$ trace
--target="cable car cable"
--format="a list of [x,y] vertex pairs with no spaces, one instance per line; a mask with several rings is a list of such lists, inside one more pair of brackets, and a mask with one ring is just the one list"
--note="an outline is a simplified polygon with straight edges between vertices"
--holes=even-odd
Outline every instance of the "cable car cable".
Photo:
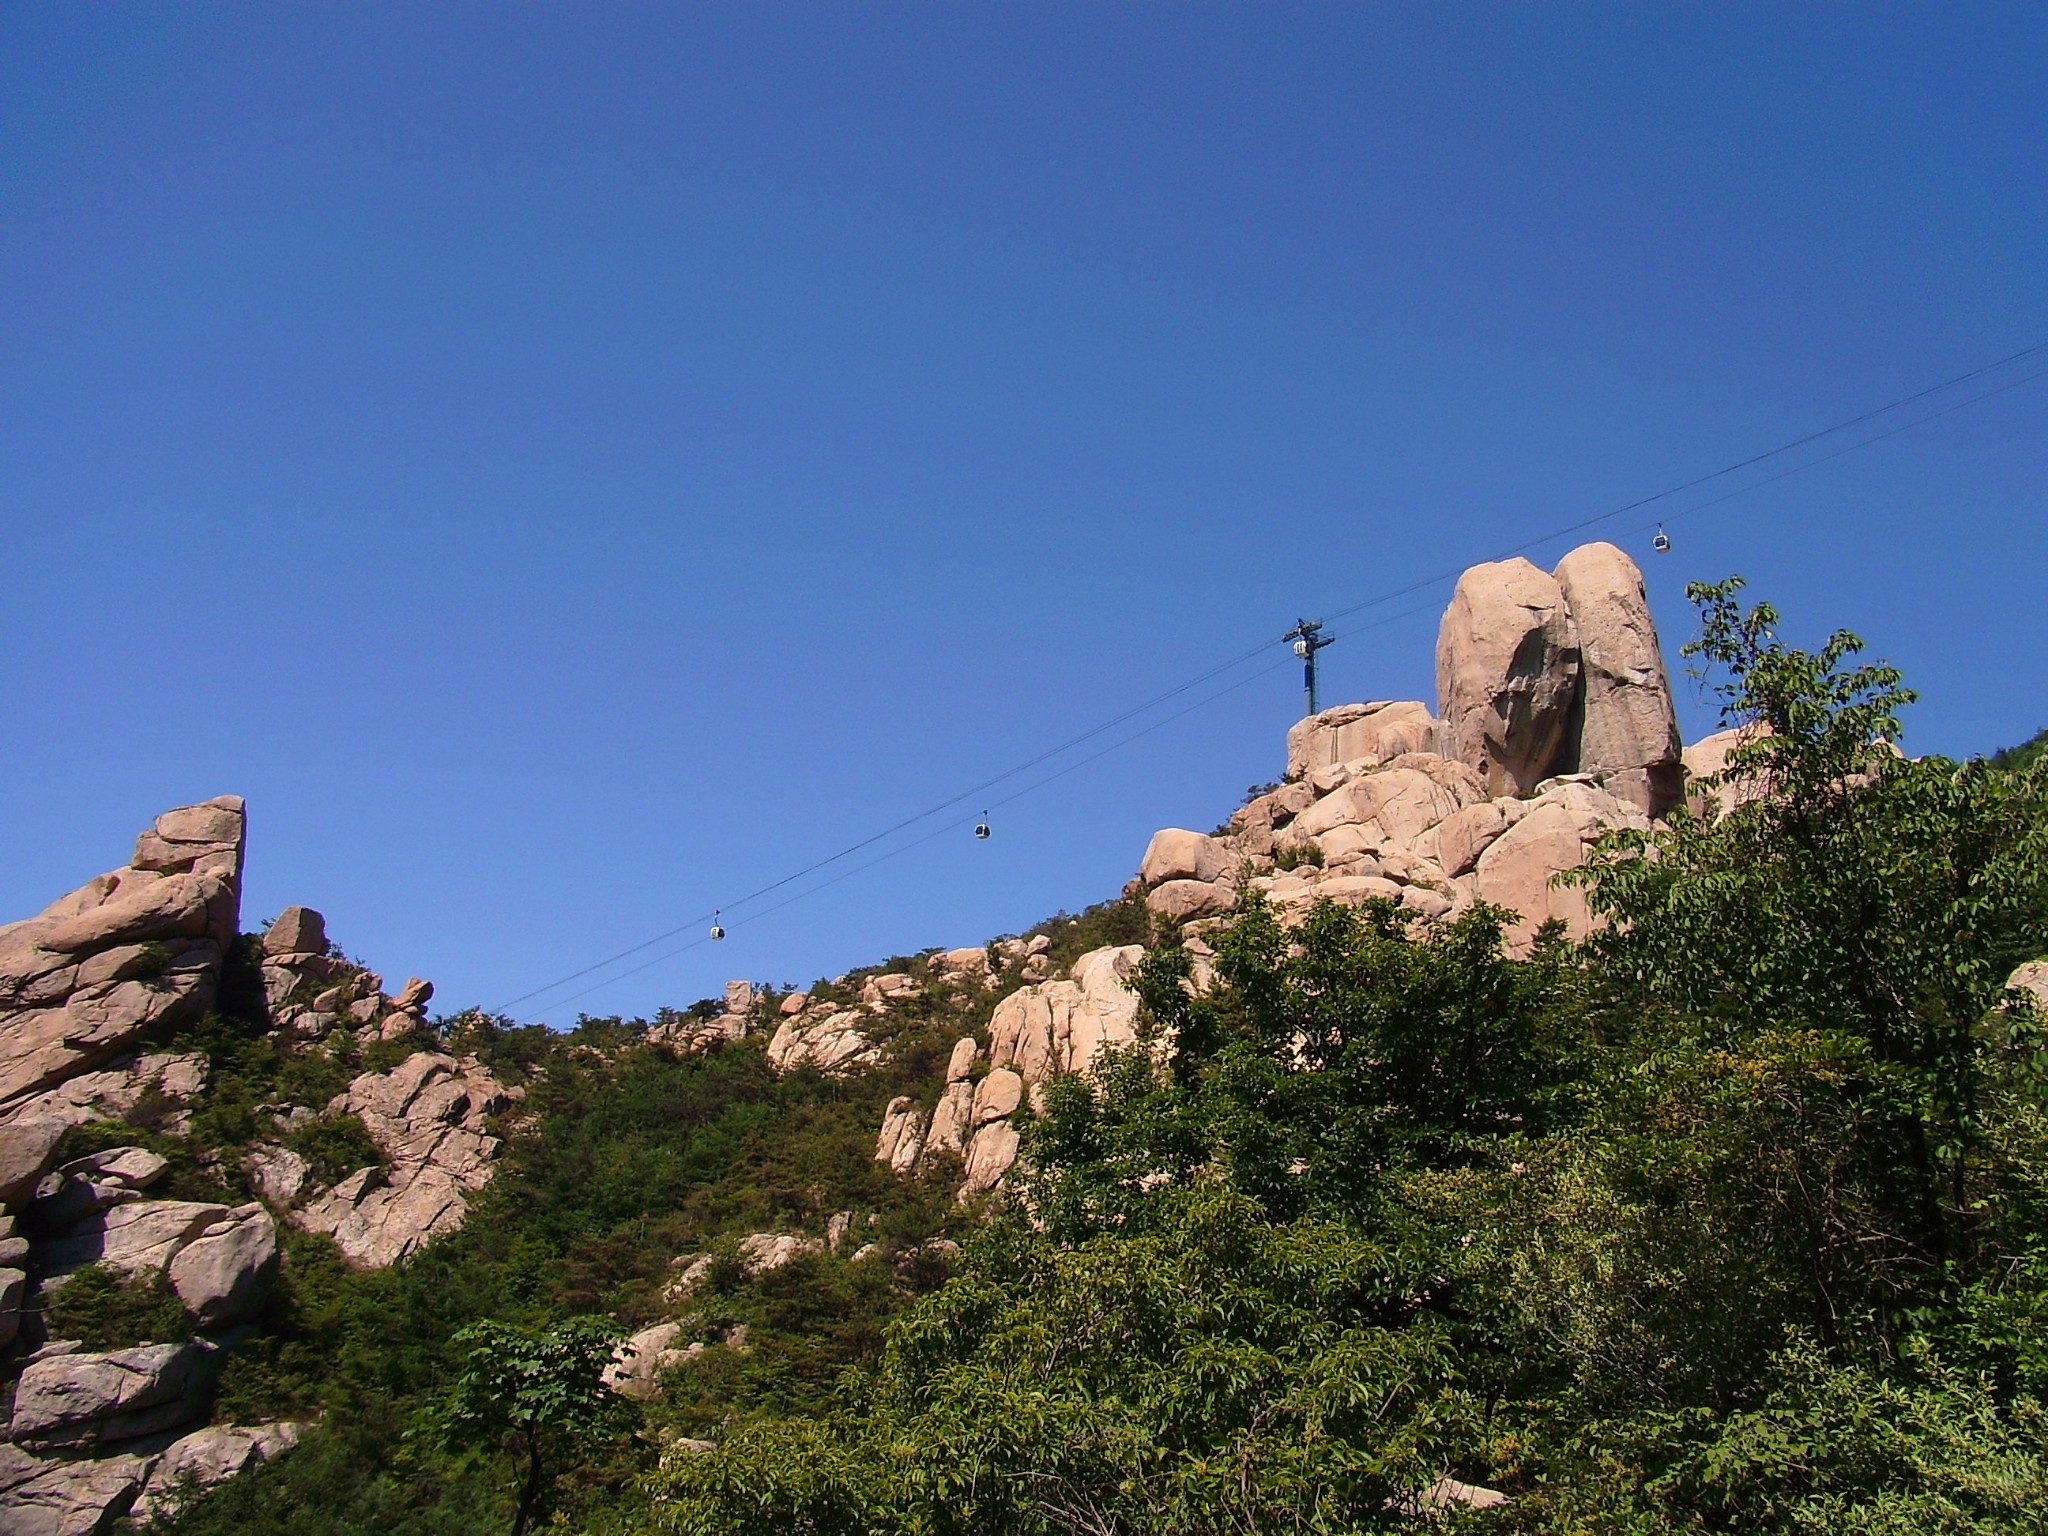
[[[1712,482],[1852,428],[2014,364],[2048,353],[2048,341],[2022,349],[2002,358],[1699,477],[1579,521],[1560,526],[1502,551],[1493,559],[1505,559]],[[1463,566],[1437,573],[1326,616],[1335,620],[1461,575]],[[2043,376],[2037,373],[1854,445],[1859,448]],[[1822,463],[1852,449],[1846,449],[1811,462]]]
[[[732,902],[735,910],[826,868],[1097,737],[1257,657],[1277,640],[1269,639],[1021,763]],[[1507,549],[1493,558],[1503,559],[1597,525],[1793,451],[2020,362],[2048,353],[2046,341],[1660,492],[1552,530]],[[1670,519],[1692,514],[2047,376],[2046,370],[2028,375],[1675,514]],[[491,1009],[498,1013],[593,974],[718,916],[716,909]],[[1428,576],[1326,615],[1325,623],[1385,604],[1460,575],[1464,566]],[[1276,638],[1283,644],[1294,632]]]

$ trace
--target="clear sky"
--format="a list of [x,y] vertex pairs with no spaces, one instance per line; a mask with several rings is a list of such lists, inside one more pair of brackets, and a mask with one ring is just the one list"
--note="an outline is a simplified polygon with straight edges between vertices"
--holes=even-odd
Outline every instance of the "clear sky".
[[[494,1004],[682,923],[993,775],[1280,633],[2048,339],[2048,8],[2029,5],[874,4],[16,4],[0,22],[0,918],[22,917],[106,866],[158,809],[229,791],[252,805],[247,920],[302,902],[387,979],[434,978],[441,1005]],[[1653,559],[1641,514],[1603,527],[1644,561],[1672,660],[1691,627],[1683,583],[1741,571],[1803,641],[1848,625],[1921,688],[1906,746],[1967,755],[2048,725],[2043,379],[1670,524],[1677,548]],[[544,1019],[686,1003],[734,976],[793,982],[928,945],[972,943],[1115,893],[1159,825],[1211,826],[1280,765],[1298,677],[1276,646],[1278,669],[995,811],[985,845],[957,822],[1072,756],[955,807],[934,841],[579,1000],[515,1011]],[[1428,697],[1443,584],[1353,617],[1326,658],[1326,698]],[[1685,691],[1688,737],[1715,723]]]

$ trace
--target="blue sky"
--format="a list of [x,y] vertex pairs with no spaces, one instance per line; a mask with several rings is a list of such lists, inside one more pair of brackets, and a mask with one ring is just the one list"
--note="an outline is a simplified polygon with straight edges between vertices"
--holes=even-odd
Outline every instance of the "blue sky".
[[[430,976],[444,1005],[496,1004],[751,891],[1064,740],[1286,629],[1671,485],[2048,337],[2048,12],[2037,6],[10,5],[0,21],[0,848],[0,917],[23,916],[108,865],[159,808],[229,791],[251,800],[250,920],[302,901],[386,977]],[[1803,640],[1848,625],[1921,688],[1907,746],[1966,755],[2048,725],[2044,379],[1686,517],[1707,491],[1668,504],[1675,551],[1652,561],[1643,516],[1602,529],[1640,554],[1674,662],[1687,580],[1743,572]],[[543,1019],[688,1002],[735,976],[798,982],[897,952],[973,942],[1115,893],[1158,825],[1210,826],[1279,766],[1298,678],[1276,647],[1274,670],[997,810],[986,845],[954,820],[1072,760],[1065,757],[955,809],[933,841],[585,997],[516,1010]],[[1325,660],[1328,699],[1427,696],[1442,585],[1358,615]],[[1124,727],[1126,734],[1247,675],[1236,672]],[[1714,724],[1687,690],[1688,736]]]

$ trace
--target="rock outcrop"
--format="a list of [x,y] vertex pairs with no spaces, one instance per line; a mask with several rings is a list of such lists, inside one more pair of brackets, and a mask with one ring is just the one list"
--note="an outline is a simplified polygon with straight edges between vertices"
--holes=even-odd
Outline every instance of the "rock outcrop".
[[1440,752],[1476,770],[1490,796],[1528,793],[1551,772],[1563,745],[1579,683],[1580,647],[1565,595],[1557,580],[1522,558],[1468,568],[1459,581],[1440,625],[1436,662]]
[[1133,945],[1099,949],[1079,957],[1066,977],[1026,984],[998,1002],[989,1025],[988,1072],[975,1079],[982,1048],[972,1036],[960,1038],[953,1048],[937,1103],[928,1110],[918,1099],[903,1095],[889,1104],[877,1142],[876,1158],[907,1174],[940,1153],[963,1157],[962,1197],[990,1191],[1000,1185],[1015,1160],[1020,1142],[1014,1118],[1056,1074],[1089,1071],[1106,1049],[1136,1041],[1138,1000],[1124,982],[1143,949]]
[[659,1392],[659,1377],[662,1372],[702,1351],[701,1343],[677,1348],[677,1341],[683,1332],[680,1322],[666,1321],[636,1332],[619,1346],[614,1361],[602,1374],[605,1384],[622,1395],[637,1401],[651,1400]]
[[[313,1195],[302,1224],[331,1233],[354,1263],[388,1264],[457,1224],[488,1175],[498,1142],[485,1123],[517,1098],[478,1065],[434,1049],[425,1014],[433,986],[415,976],[388,996],[379,977],[335,951],[317,910],[288,907],[255,943],[237,948],[246,817],[241,799],[224,797],[164,813],[139,837],[129,864],[98,877],[28,920],[0,928],[0,1338],[14,1382],[6,1445],[0,1445],[0,1533],[97,1532],[131,1506],[144,1518],[292,1443],[292,1425],[206,1426],[214,1381],[231,1347],[260,1316],[278,1265],[277,1213]],[[360,1075],[326,1112],[360,1118],[381,1159],[332,1189],[316,1188],[309,1162],[285,1140],[319,1115],[319,1105],[266,1105],[280,1140],[246,1148],[230,1167],[209,1148],[195,1160],[203,1177],[244,1178],[259,1200],[163,1198],[169,1160],[139,1144],[60,1160],[68,1131],[97,1122],[126,1120],[153,1136],[185,1136],[209,1078],[206,1054],[179,1046],[178,1033],[216,1007],[290,1052],[353,1051],[369,1040],[419,1048],[392,1071]],[[158,1277],[186,1312],[193,1335],[97,1353],[45,1337],[42,1301],[89,1265],[129,1280]]]
[[883,1005],[880,995],[862,1008],[810,1007],[783,1019],[767,1047],[768,1060],[778,1071],[787,1072],[805,1065],[829,1074],[878,1061],[881,1055],[866,1030]]
[[109,1528],[109,1523],[130,1510],[151,1469],[153,1458],[132,1454],[117,1454],[94,1460],[42,1460],[12,1445],[0,1445],[0,1531],[9,1536],[95,1536]]
[[204,1013],[217,993],[225,951],[237,933],[246,820],[241,798],[228,796],[164,813],[139,837],[130,863],[90,881],[26,921],[0,927],[0,1118],[37,1118],[35,1100],[134,1046],[146,1033]]
[[362,1167],[292,1216],[306,1230],[328,1234],[352,1263],[376,1268],[400,1261],[432,1239],[459,1226],[467,1214],[469,1198],[488,1183],[500,1139],[487,1129],[490,1117],[509,1109],[523,1094],[500,1083],[473,1058],[457,1059],[438,1050],[417,1052],[390,1072],[363,1074],[329,1104],[328,1113],[357,1115],[385,1160],[384,1167]]
[[1261,894],[1290,921],[1317,900],[1395,902],[1421,919],[1453,917],[1482,900],[1516,912],[1507,940],[1519,951],[1551,917],[1582,936],[1592,921],[1581,892],[1553,885],[1553,877],[1582,863],[1588,846],[1611,827],[1644,826],[1676,803],[1683,779],[1670,691],[1638,568],[1613,545],[1592,544],[1568,554],[1551,577],[1522,559],[1475,567],[1463,574],[1440,626],[1437,656],[1441,718],[1416,701],[1342,705],[1297,723],[1289,732],[1287,779],[1239,809],[1222,835],[1203,836],[1173,828],[1155,835],[1140,866],[1139,881],[1152,912],[1198,936],[1206,920],[1235,910],[1248,890]]
[[1382,702],[1344,704],[1303,719],[1288,731],[1286,780],[1297,781],[1337,764],[1380,763],[1405,754],[1433,750],[1438,725],[1426,706],[1414,701]]
[[1669,682],[1640,571],[1625,553],[1610,543],[1593,543],[1571,551],[1555,569],[1577,635],[1580,654],[1580,683],[1558,772],[1594,774],[1610,792],[1648,816],[1660,816],[1677,804],[1682,794],[1679,733]]
[[[1482,901],[1511,913],[1503,938],[1511,953],[1526,953],[1549,921],[1582,938],[1594,922],[1583,892],[1556,877],[1582,865],[1593,843],[1615,828],[1648,828],[1679,801],[1686,772],[1719,769],[1728,749],[1717,737],[1681,757],[1670,688],[1639,570],[1616,546],[1593,543],[1570,552],[1550,575],[1521,559],[1474,567],[1461,577],[1438,631],[1439,714],[1417,700],[1340,704],[1289,729],[1285,780],[1250,799],[1217,834],[1168,827],[1151,837],[1133,885],[1157,920],[1178,927],[1194,958],[1193,985],[1214,979],[1206,935],[1256,894],[1292,926],[1318,901],[1393,903],[1415,923],[1454,918]],[[963,1196],[999,1188],[1017,1157],[1016,1115],[1060,1072],[1088,1072],[1105,1048],[1136,1040],[1137,1000],[1123,981],[1138,949],[1096,950],[1055,980],[1040,969],[998,1003],[988,1029],[985,1073],[977,1039],[960,1040],[936,1099],[905,1093],[889,1103],[874,1154],[898,1173],[913,1173],[943,1154],[963,1158]],[[778,1035],[777,1060],[868,1060],[859,1012],[805,1009]],[[878,976],[862,989],[869,1008],[913,984],[913,978]],[[1017,955],[1008,939],[989,947],[1003,966]]]
[[19,1447],[102,1445],[153,1436],[203,1417],[213,1381],[224,1361],[219,1347],[198,1339],[177,1343],[154,1344],[103,1353],[63,1352],[30,1361],[17,1383],[6,1435]]
[[327,938],[324,918],[317,910],[296,906],[285,909],[266,931],[261,940],[261,977],[272,1021],[278,1029],[306,1039],[324,1039],[341,1028],[386,1040],[406,1038],[424,1030],[426,1005],[434,993],[431,982],[410,977],[395,997],[384,994],[382,977],[335,954]]

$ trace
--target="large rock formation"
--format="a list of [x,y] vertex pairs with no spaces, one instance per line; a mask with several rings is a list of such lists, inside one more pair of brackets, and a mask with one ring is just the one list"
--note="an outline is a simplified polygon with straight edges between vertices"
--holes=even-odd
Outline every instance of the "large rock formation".
[[1659,816],[1677,804],[1682,794],[1679,733],[1669,683],[1640,571],[1625,553],[1610,543],[1592,543],[1571,551],[1554,571],[1580,642],[1580,683],[1558,771],[1598,775],[1610,791],[1648,815]]
[[1563,744],[1579,683],[1580,647],[1565,595],[1557,580],[1520,557],[1471,567],[1460,578],[1440,625],[1436,661],[1440,751],[1478,771],[1490,795],[1528,793],[1551,772]]
[[1234,910],[1246,889],[1261,893],[1290,920],[1318,899],[1394,901],[1421,918],[1453,917],[1481,899],[1517,913],[1507,939],[1519,951],[1551,917],[1582,936],[1592,921],[1581,892],[1553,884],[1555,876],[1582,863],[1589,845],[1612,827],[1645,825],[1677,802],[1682,776],[1670,691],[1638,570],[1619,549],[1594,543],[1567,554],[1553,578],[1522,559],[1475,567],[1463,575],[1439,628],[1440,720],[1415,702],[1342,705],[1297,723],[1289,732],[1287,781],[1240,808],[1221,837],[1169,829],[1153,837],[1138,874],[1147,904],[1160,917],[1199,933],[1205,920]]
[[385,1160],[385,1167],[363,1167],[294,1214],[293,1220],[306,1230],[329,1234],[352,1263],[379,1268],[403,1259],[434,1238],[459,1226],[467,1214],[469,1198],[489,1181],[500,1139],[487,1129],[489,1118],[509,1108],[523,1094],[498,1082],[473,1058],[460,1059],[432,1050],[418,1052],[387,1073],[364,1073],[328,1105],[328,1114],[358,1116]]
[[103,1353],[64,1352],[33,1360],[21,1371],[6,1434],[15,1445],[41,1447],[100,1445],[152,1436],[204,1417],[207,1395],[223,1361],[218,1346],[197,1339],[179,1343],[154,1344]]
[[[1550,576],[1523,559],[1475,567],[1462,576],[1438,631],[1439,717],[1418,701],[1344,704],[1298,722],[1288,733],[1286,779],[1242,806],[1220,834],[1168,827],[1150,839],[1133,886],[1159,921],[1178,927],[1194,958],[1194,985],[1214,979],[1205,935],[1256,892],[1291,926],[1317,901],[1394,903],[1416,923],[1456,917],[1482,901],[1512,914],[1503,936],[1511,953],[1526,953],[1548,921],[1581,938],[1594,923],[1583,892],[1556,877],[1583,864],[1592,845],[1614,828],[1647,828],[1677,802],[1683,779],[1672,699],[1640,573],[1612,544],[1574,549]],[[963,1157],[965,1195],[998,1188],[1018,1154],[1014,1116],[1059,1072],[1088,1071],[1106,1046],[1136,1039],[1137,1000],[1123,983],[1138,949],[1084,955],[1067,978],[1036,976],[999,1002],[988,1029],[986,1074],[975,1080],[980,1044],[961,1039],[935,1101],[909,1093],[890,1102],[877,1138],[876,1158],[907,1174],[945,1153]],[[863,1059],[843,1036],[860,1018],[829,1010],[778,1037],[778,1056],[794,1060],[826,1039],[845,1061]],[[1698,770],[1721,766],[1727,747],[1716,738],[1701,749]]]
[[998,1002],[989,1025],[988,1071],[976,1081],[973,1074],[982,1052],[977,1040],[964,1035],[953,1047],[936,1105],[929,1110],[917,1099],[906,1095],[890,1102],[877,1140],[876,1159],[906,1174],[940,1153],[963,1156],[963,1197],[996,1189],[1016,1159],[1020,1140],[1013,1118],[1027,1103],[1035,1104],[1045,1084],[1058,1073],[1090,1071],[1105,1050],[1137,1040],[1138,999],[1124,983],[1143,949],[1133,945],[1094,950],[1076,960],[1066,977],[1026,984]]
[[[289,907],[248,951],[257,974],[229,973],[238,931],[246,820],[241,799],[227,796],[164,813],[137,841],[132,859],[26,920],[0,928],[0,1346],[12,1346],[5,1373],[15,1377],[6,1445],[0,1445],[0,1535],[101,1531],[132,1504],[145,1517],[291,1443],[292,1425],[206,1427],[213,1382],[229,1350],[261,1314],[279,1259],[274,1213],[311,1194],[303,1224],[332,1232],[350,1259],[388,1264],[457,1224],[488,1175],[497,1140],[485,1123],[515,1098],[478,1065],[432,1049],[424,1011],[433,988],[415,977],[390,997],[377,976],[334,952],[318,911]],[[309,1189],[311,1169],[287,1138],[321,1113],[318,1105],[266,1105],[280,1140],[248,1148],[239,1170],[207,1148],[195,1162],[230,1185],[240,1171],[261,1200],[159,1198],[168,1160],[140,1146],[118,1146],[59,1163],[67,1131],[93,1122],[132,1120],[139,1132],[184,1136],[209,1076],[205,1053],[180,1047],[178,1032],[218,1005],[289,1051],[354,1051],[367,1041],[421,1048],[390,1072],[363,1074],[325,1113],[360,1118],[382,1160],[333,1189]],[[193,1335],[96,1353],[45,1335],[45,1297],[89,1265],[132,1280],[158,1276],[186,1312]]]
[[242,799],[226,796],[164,813],[139,837],[130,864],[97,877],[28,920],[0,927],[0,1118],[35,1117],[37,1098],[115,1057],[151,1031],[203,1013],[216,996],[225,951],[237,933],[245,824]]

